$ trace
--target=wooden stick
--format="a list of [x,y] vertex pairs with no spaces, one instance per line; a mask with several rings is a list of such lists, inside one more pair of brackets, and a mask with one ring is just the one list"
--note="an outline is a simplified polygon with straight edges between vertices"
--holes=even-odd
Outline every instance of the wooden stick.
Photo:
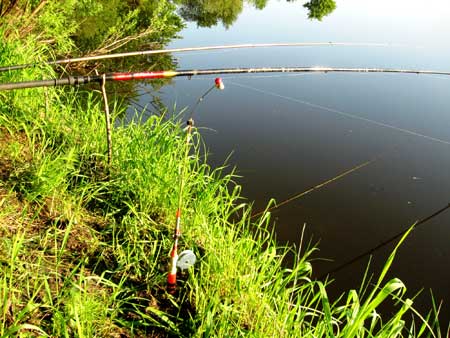
[[104,102],[104,106],[106,126],[107,144],[108,150],[108,168],[112,167],[111,166],[112,158],[112,146],[111,125],[111,120],[108,102],[105,86],[106,80],[106,76],[107,75],[103,74],[102,79],[102,83],[101,88]]

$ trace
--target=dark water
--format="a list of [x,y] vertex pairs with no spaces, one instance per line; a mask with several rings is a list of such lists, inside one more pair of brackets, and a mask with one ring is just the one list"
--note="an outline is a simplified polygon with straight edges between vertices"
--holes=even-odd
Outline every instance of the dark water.
[[[433,76],[378,74],[329,74],[296,75],[244,75],[224,77],[226,91],[210,93],[198,108],[194,119],[211,153],[209,160],[213,166],[220,165],[232,154],[227,163],[237,167],[244,194],[251,201],[255,201],[255,210],[263,208],[271,197],[281,201],[357,165],[382,154],[375,162],[272,213],[279,242],[297,242],[305,223],[307,237],[320,244],[315,258],[327,259],[313,261],[314,276],[321,276],[398,233],[420,219],[426,217],[450,202],[450,78]],[[445,1],[385,1],[347,0],[336,2],[336,10],[321,22],[308,20],[307,11],[300,2],[269,1],[263,11],[246,4],[236,21],[226,29],[221,25],[210,28],[199,28],[192,22],[181,33],[182,39],[173,42],[170,47],[198,46],[243,43],[292,42],[377,42],[394,44],[389,47],[311,47],[251,49],[177,54],[179,69],[222,67],[291,66],[392,67],[424,69],[450,70],[450,48],[448,42],[450,30],[450,4]],[[429,307],[429,289],[438,302],[443,301],[442,319],[444,327],[450,318],[450,210],[423,224],[412,233],[401,248],[390,273],[406,283],[409,297],[424,289],[414,304],[423,311]],[[157,92],[167,106],[190,107],[213,83],[213,78],[175,79]],[[335,281],[329,290],[333,297],[348,289],[359,287],[368,260],[365,258],[330,275]],[[370,271],[377,274],[393,248],[393,242],[374,253]],[[142,96],[139,103],[147,104],[150,96]]]

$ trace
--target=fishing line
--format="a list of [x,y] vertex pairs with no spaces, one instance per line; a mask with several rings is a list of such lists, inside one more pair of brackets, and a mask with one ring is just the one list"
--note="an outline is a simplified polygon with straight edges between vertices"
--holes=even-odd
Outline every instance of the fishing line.
[[214,88],[218,88],[223,89],[223,87],[220,87],[222,83],[221,80],[219,81],[220,78],[216,78],[215,80],[215,84],[212,86],[204,93],[198,98],[195,104],[190,111],[188,115],[188,120],[191,120],[194,112],[198,106],[203,100]]
[[154,112],[150,110],[148,106],[144,106],[140,104],[137,100],[131,98],[129,99],[131,102],[132,106],[136,111],[138,107],[139,108],[141,109],[141,113],[146,113],[148,114],[143,115],[149,117],[154,114]]
[[[304,74],[280,74],[276,75],[249,75],[245,76],[245,79],[260,79],[275,78],[294,77],[298,77],[306,75]],[[155,96],[148,91],[145,84],[140,86],[137,88],[142,90],[142,93],[134,95],[135,96],[127,98],[132,101],[134,105],[135,105],[142,109],[150,111],[138,103],[137,98],[147,95]],[[189,81],[208,81],[215,80],[217,77],[205,77],[201,78],[190,78]],[[241,79],[242,75],[240,76],[228,76],[222,77],[223,80],[234,79]],[[116,93],[120,93],[120,91],[116,91]],[[218,51],[213,53],[219,53]],[[128,93],[127,91],[123,93]]]
[[[336,267],[324,274],[319,277],[319,280],[323,280],[326,276],[334,273],[339,271],[361,259],[369,255],[390,243],[397,239],[406,233],[410,229],[408,228],[398,233],[386,240],[374,247],[360,254],[340,265]],[[413,225],[413,229],[415,229],[419,226],[423,224],[442,213],[450,208],[450,204],[449,204],[430,215],[418,221]]]
[[264,210],[262,210],[250,216],[251,219],[259,216],[266,212],[278,209],[283,206],[287,204],[303,197],[315,191],[328,185],[329,184],[334,182],[350,174],[371,164],[380,159],[385,153],[385,152],[381,154],[370,160],[366,161],[343,172],[312,187],[300,193],[298,193],[286,199],[279,203],[276,203],[275,205]]
[[449,78],[444,76],[432,75],[432,78],[440,79],[443,80],[447,80],[448,82]]
[[450,145],[450,141],[448,141],[434,137],[426,135],[413,131],[388,124],[356,115],[332,108],[317,104],[313,103],[300,99],[295,98],[288,96],[283,95],[269,91],[260,89],[247,85],[245,85],[231,81],[228,82],[239,87],[248,89],[265,94],[284,99],[294,102],[303,104],[312,107],[317,108],[331,112],[339,115],[373,124],[379,126],[387,128],[401,132],[407,134],[419,137],[432,141],[437,142],[443,144]]

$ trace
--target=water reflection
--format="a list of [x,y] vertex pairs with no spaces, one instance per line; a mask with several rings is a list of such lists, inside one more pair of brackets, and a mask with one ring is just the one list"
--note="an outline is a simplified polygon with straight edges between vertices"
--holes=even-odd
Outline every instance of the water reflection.
[[203,1],[193,0],[180,0],[180,5],[179,14],[186,20],[195,22],[202,27],[211,27],[216,25],[220,22],[227,28],[231,26],[237,19],[243,8],[243,0],[224,0],[220,1],[212,0]]
[[309,12],[308,17],[311,19],[316,19],[320,21],[322,20],[324,16],[326,16],[330,14],[335,10],[336,6],[336,4],[334,0],[312,0],[304,4],[304,7],[308,8]]
[[97,0],[95,1],[83,1],[78,4],[78,9],[75,13],[74,22],[81,22],[74,33],[73,39],[82,54],[91,53],[102,54],[125,47],[129,50],[135,49],[145,43],[158,46],[168,43],[183,27],[182,19],[175,13],[175,6],[168,0],[155,1],[145,0],[141,1]]
[[[211,27],[221,23],[228,29],[237,19],[244,7],[244,0],[208,0],[204,1],[194,0],[178,0],[179,8],[179,13],[184,20],[196,22],[199,27]],[[321,21],[324,17],[332,13],[336,9],[336,4],[334,0],[312,0],[302,5],[309,10],[308,17],[314,19]],[[269,0],[245,0],[245,2],[260,10],[264,9]],[[294,0],[286,0],[289,2]]]
[[[169,0],[154,1],[150,0],[134,1],[102,0],[84,1],[77,3],[77,9],[70,20],[81,23],[75,29],[72,37],[78,50],[73,56],[91,56],[140,50],[161,49],[169,42],[174,39],[176,35],[184,26],[183,20],[176,12],[176,6]],[[145,70],[177,69],[177,61],[169,54],[153,54],[155,55],[105,59],[100,62],[78,63],[69,64],[63,67],[65,72],[76,75],[88,75],[96,71],[101,73],[116,72],[133,72]],[[114,82],[107,85],[108,95],[121,106],[128,106],[139,94],[136,83],[124,81],[120,83]],[[171,83],[169,79],[157,79],[147,83],[155,92],[162,87]],[[158,99],[154,97],[155,107],[159,107]]]

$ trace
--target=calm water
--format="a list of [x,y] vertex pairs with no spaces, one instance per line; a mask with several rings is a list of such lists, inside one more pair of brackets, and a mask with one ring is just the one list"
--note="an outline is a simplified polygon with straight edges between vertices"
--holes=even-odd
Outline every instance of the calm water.
[[[302,226],[306,224],[307,237],[320,244],[313,263],[314,276],[320,276],[398,233],[419,219],[426,217],[450,202],[450,77],[382,74],[330,74],[280,75],[244,75],[224,77],[225,91],[211,93],[197,109],[195,120],[211,154],[209,161],[213,166],[220,165],[232,154],[227,163],[237,167],[245,197],[255,202],[255,211],[263,208],[271,197],[280,201],[383,153],[376,162],[273,212],[274,225],[280,242],[298,242]],[[450,30],[450,4],[446,1],[386,1],[347,0],[336,1],[337,9],[321,22],[309,20],[301,2],[270,1],[262,11],[246,4],[235,23],[226,29],[221,25],[210,28],[199,28],[196,23],[188,23],[179,40],[173,42],[170,47],[200,46],[226,44],[282,42],[369,42],[392,43],[392,47],[305,47],[252,49],[176,54],[179,69],[223,67],[292,66],[386,67],[450,70],[450,48],[448,41]],[[391,272],[406,283],[410,297],[423,288],[423,294],[414,302],[422,310],[429,307],[429,289],[433,289],[436,300],[444,300],[442,320],[448,322],[450,315],[450,268],[450,210],[417,228],[401,248]],[[157,92],[167,106],[190,107],[213,83],[213,78],[175,79]],[[368,261],[367,257],[331,275],[335,281],[330,291],[333,297],[350,288],[358,288]],[[393,247],[393,243],[374,253],[370,271],[377,274]],[[433,140],[376,124],[386,124],[441,140]],[[142,96],[139,103],[147,104],[150,96]]]

